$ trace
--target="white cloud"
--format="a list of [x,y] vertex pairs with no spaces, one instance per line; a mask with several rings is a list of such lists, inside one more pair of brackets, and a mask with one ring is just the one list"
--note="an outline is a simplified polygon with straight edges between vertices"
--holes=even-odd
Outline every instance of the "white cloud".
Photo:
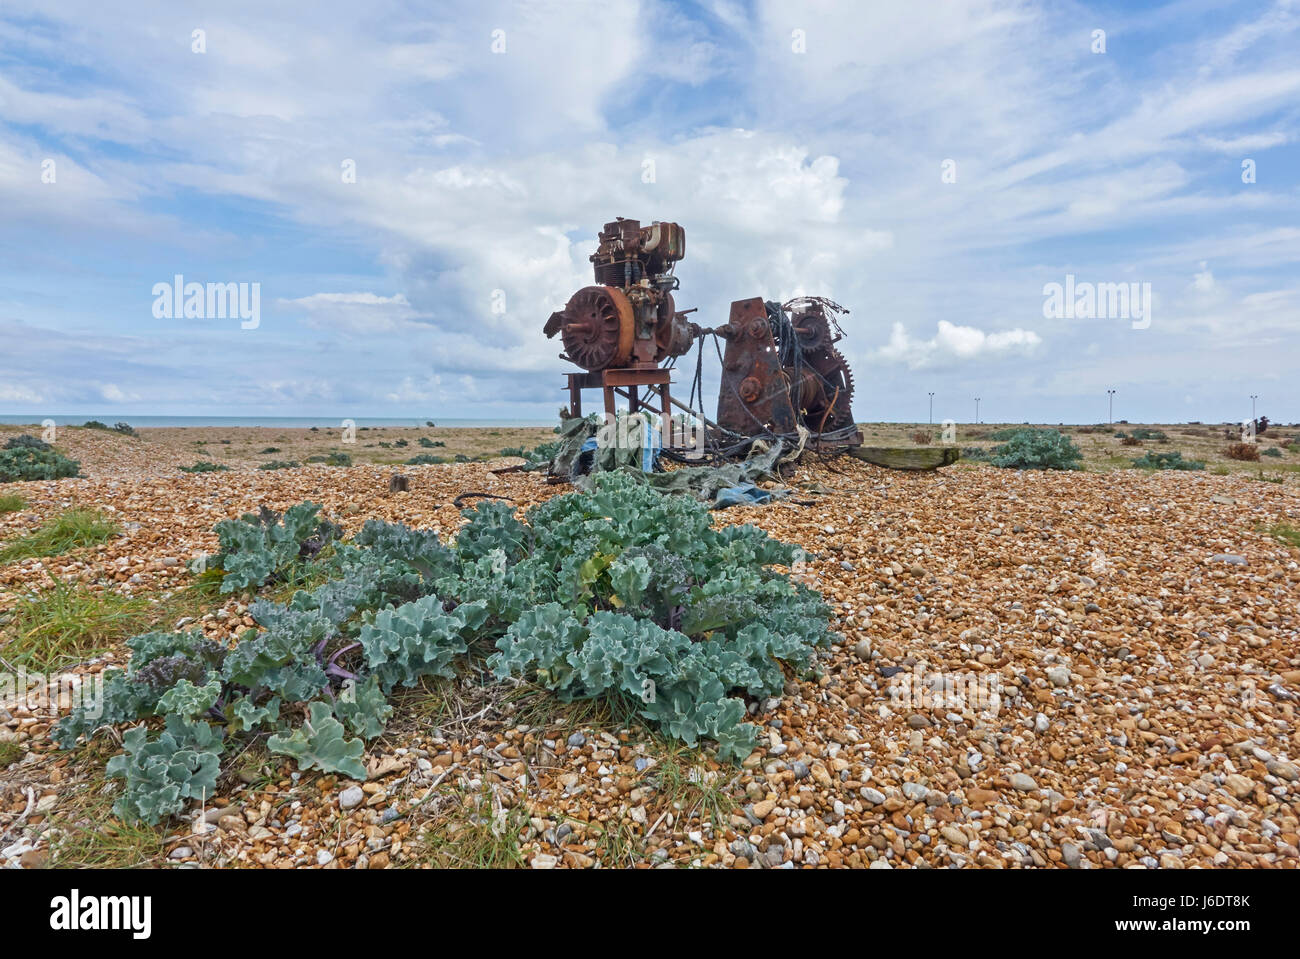
[[985,359],[991,356],[1016,354],[1029,355],[1043,342],[1038,334],[1032,331],[1019,328],[988,333],[975,327],[957,325],[945,320],[938,321],[936,336],[926,340],[919,340],[910,336],[902,323],[894,322],[888,343],[875,351],[874,358],[889,363],[902,363],[913,369]]
[[1290,138],[1285,132],[1271,132],[1273,133],[1248,134],[1226,139],[1209,136],[1200,136],[1197,141],[1207,149],[1230,155],[1241,155],[1254,151],[1261,151],[1289,142]]

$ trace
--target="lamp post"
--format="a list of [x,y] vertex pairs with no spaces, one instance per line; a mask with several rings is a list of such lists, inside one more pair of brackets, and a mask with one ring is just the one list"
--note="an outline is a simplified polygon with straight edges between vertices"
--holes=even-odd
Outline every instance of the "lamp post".
[[980,398],[975,396],[974,400],[976,405],[976,414],[975,421],[978,426],[980,421],[979,416],[979,408]]
[[1110,424],[1113,425],[1114,421],[1113,416],[1113,397],[1117,391],[1113,389],[1108,389],[1109,419]]
[[1256,421],[1256,401],[1259,395],[1253,394],[1250,397],[1252,404],[1252,422]]
[[932,424],[933,422],[933,402],[934,392],[928,392],[929,400],[929,423]]

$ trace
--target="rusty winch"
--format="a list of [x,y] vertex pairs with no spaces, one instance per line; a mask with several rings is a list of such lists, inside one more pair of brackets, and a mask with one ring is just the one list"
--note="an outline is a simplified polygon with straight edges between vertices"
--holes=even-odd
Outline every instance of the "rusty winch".
[[[782,437],[832,446],[860,445],[850,406],[854,383],[848,365],[834,345],[843,335],[836,317],[849,311],[821,297],[800,297],[783,305],[754,298],[732,302],[728,324],[709,330],[685,319],[693,310],[677,311],[672,293],[679,287],[673,268],[685,256],[685,233],[677,223],[656,222],[644,227],[638,221],[618,218],[600,231],[597,251],[591,256],[596,284],[580,290],[544,324],[547,337],[560,336],[565,352],[560,356],[587,371],[568,374],[571,415],[581,416],[581,390],[602,388],[606,413],[614,414],[617,397],[628,399],[631,413],[648,407],[638,389],[658,396],[658,412],[670,423],[673,405],[700,418],[716,433],[716,447],[733,447],[739,438]],[[660,364],[688,353],[695,339],[711,334],[726,341],[716,422],[670,397],[670,370]]]

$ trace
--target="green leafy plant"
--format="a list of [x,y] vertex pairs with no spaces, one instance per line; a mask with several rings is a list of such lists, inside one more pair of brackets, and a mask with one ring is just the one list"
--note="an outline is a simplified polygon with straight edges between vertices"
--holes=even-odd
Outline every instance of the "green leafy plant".
[[28,446],[0,449],[0,482],[48,480],[79,476],[79,462],[70,459],[49,448],[43,450]]
[[437,455],[429,454],[419,454],[405,461],[405,465],[436,465],[448,462],[445,458]]
[[223,593],[261,587],[273,577],[283,578],[293,565],[313,557],[341,534],[341,527],[318,518],[319,505],[304,503],[290,508],[283,515],[264,507],[257,513],[244,514],[239,520],[223,520],[216,525],[220,548],[219,554],[204,559],[205,568],[225,571],[220,588]]
[[178,467],[181,471],[189,473],[203,473],[221,471],[227,471],[229,467],[208,461],[204,461],[200,460],[190,466],[184,466]]
[[1082,453],[1069,437],[1056,430],[1048,429],[1020,429],[1015,431],[1005,443],[995,448],[991,462],[997,467],[1017,469],[1075,470],[1081,469]]
[[604,699],[690,745],[711,740],[723,760],[741,760],[753,750],[757,732],[745,719],[748,698],[779,696],[789,670],[809,671],[815,648],[833,641],[828,608],[818,595],[774,567],[795,564],[798,552],[750,525],[714,529],[708,509],[692,498],[661,494],[633,474],[603,473],[584,491],[558,496],[517,517],[511,505],[489,500],[463,512],[464,524],[451,542],[443,544],[434,532],[371,519],[351,542],[339,542],[337,528],[320,522],[315,504],[304,503],[280,515],[267,510],[218,524],[223,591],[274,582],[308,558],[321,582],[280,602],[257,598],[248,608],[255,623],[229,650],[200,633],[149,633],[131,638],[129,667],[106,671],[101,714],[75,710],[55,727],[56,742],[67,749],[102,727],[141,720],[165,724],[154,740],[138,726],[111,769],[128,780],[118,813],[151,822],[183,810],[185,803],[211,787],[225,738],[267,737],[266,746],[308,768],[364,779],[364,741],[380,734],[393,711],[386,696],[434,677],[491,675],[532,680],[566,700]]
[[358,739],[348,739],[343,725],[332,716],[330,706],[321,702],[313,702],[309,708],[309,716],[298,729],[286,735],[271,735],[266,743],[270,751],[293,757],[303,769],[318,768],[327,772],[335,772],[357,779],[365,780],[366,770],[361,758],[364,753],[364,743]]
[[276,459],[260,465],[256,468],[265,471],[297,468],[300,464],[296,461],[284,461]]

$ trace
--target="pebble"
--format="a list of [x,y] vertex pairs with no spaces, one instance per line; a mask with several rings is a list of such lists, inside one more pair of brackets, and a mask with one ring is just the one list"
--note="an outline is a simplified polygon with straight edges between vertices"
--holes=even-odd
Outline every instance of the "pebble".
[[351,809],[360,805],[365,799],[365,794],[360,786],[353,785],[343,790],[339,795],[339,804],[342,809]]

